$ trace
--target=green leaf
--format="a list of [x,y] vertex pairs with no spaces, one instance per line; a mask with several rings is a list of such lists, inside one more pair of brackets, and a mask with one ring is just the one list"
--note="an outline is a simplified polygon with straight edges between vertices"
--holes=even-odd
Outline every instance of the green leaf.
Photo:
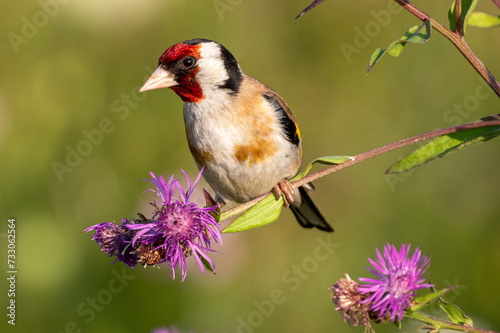
[[279,216],[284,202],[282,196],[277,200],[275,195],[273,194],[266,197],[248,210],[223,230],[223,233],[229,233],[242,231],[266,225],[275,221]]
[[473,322],[471,318],[465,315],[464,313],[459,307],[452,303],[446,301],[439,297],[438,302],[438,303],[440,307],[447,315],[452,322],[456,324],[462,325],[473,326]]
[[455,288],[457,286],[452,286],[438,291],[434,291],[430,293],[420,297],[414,299],[414,303],[409,310],[412,311],[418,311],[432,302],[438,300],[442,295],[451,290]]
[[455,32],[456,30],[456,3],[457,2],[453,1],[450,8],[448,12],[448,16],[450,28],[451,31]]
[[394,41],[384,50],[379,48],[375,50],[370,59],[367,70],[367,73],[369,73],[373,67],[381,58],[385,54],[395,57],[399,56],[407,43],[418,44],[422,44],[429,40],[431,36],[431,29],[430,20],[425,20],[422,25],[418,26],[414,26],[409,29],[400,39]]
[[490,126],[471,129],[453,133],[439,137],[433,140],[415,151],[411,154],[389,168],[385,174],[404,172],[438,158],[443,157],[449,154],[470,146],[476,144],[492,139],[500,135],[500,126]]
[[318,163],[323,164],[330,165],[341,164],[351,159],[353,157],[345,156],[326,156],[324,157],[320,157],[315,159],[307,165],[305,169],[300,173],[290,180],[290,182],[300,179],[306,176],[309,172],[314,164]]
[[[459,32],[462,36],[466,33],[466,28],[473,13],[477,4],[478,0],[461,0],[461,14],[459,18],[458,18],[461,28]],[[448,13],[450,24],[450,28],[452,31],[457,32],[457,26],[456,7],[456,3],[454,0]]]
[[201,255],[198,251],[195,250],[203,265],[209,272],[215,275],[217,275],[215,271],[215,267],[214,269],[211,264],[207,261],[205,257]]
[[213,216],[212,217],[216,220],[214,221],[221,222],[221,213],[220,208],[217,204],[217,207],[215,211],[210,211],[209,214]]
[[500,26],[500,16],[487,14],[488,13],[479,12],[475,12],[470,16],[469,25],[484,28],[488,28]]

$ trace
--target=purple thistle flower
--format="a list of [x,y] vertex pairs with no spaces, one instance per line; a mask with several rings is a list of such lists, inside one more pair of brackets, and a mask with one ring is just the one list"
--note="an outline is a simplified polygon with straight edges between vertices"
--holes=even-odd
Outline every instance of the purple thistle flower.
[[371,304],[370,311],[378,314],[378,319],[382,319],[389,315],[394,323],[396,316],[400,322],[403,316],[403,310],[409,309],[411,301],[415,296],[418,289],[431,287],[434,285],[425,283],[424,274],[428,268],[431,260],[421,253],[418,247],[412,257],[409,257],[410,245],[403,244],[398,252],[396,247],[387,243],[383,251],[383,255],[376,249],[378,260],[376,261],[368,258],[369,262],[373,265],[374,269],[366,267],[377,278],[359,278],[359,280],[368,284],[362,284],[358,287],[362,294],[366,294],[367,298],[361,302]]
[[[211,251],[211,239],[222,245],[222,241],[219,226],[210,212],[216,211],[217,206],[202,208],[194,203],[189,201],[196,185],[201,177],[203,168],[192,185],[185,171],[183,171],[188,183],[188,189],[185,193],[178,181],[173,176],[166,182],[163,176],[157,177],[154,173],[150,173],[154,180],[148,180],[156,186],[157,190],[153,190],[161,199],[156,206],[156,211],[153,219],[146,223],[127,224],[127,228],[136,232],[132,244],[136,247],[145,246],[148,252],[154,250],[159,251],[157,263],[166,262],[172,269],[172,275],[175,280],[175,268],[180,266],[182,273],[182,281],[184,281],[187,271],[185,258],[192,254],[197,261],[203,274],[205,268],[204,261],[214,268],[214,263],[205,252]],[[174,199],[173,194],[176,187],[180,193],[180,199]]]
[[135,249],[131,246],[133,234],[130,230],[124,227],[130,222],[124,219],[121,226],[117,226],[115,223],[107,222],[98,224],[90,227],[84,230],[86,233],[96,229],[96,233],[91,238],[101,247],[101,251],[107,253],[111,257],[116,256],[118,260],[131,267],[134,268],[138,261],[138,256]]

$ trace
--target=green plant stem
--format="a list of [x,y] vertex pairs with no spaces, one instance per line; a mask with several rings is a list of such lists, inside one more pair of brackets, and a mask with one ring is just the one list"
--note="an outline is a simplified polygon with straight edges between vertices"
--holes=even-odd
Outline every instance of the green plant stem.
[[425,323],[432,326],[424,329],[430,329],[428,330],[438,332],[442,329],[447,329],[460,331],[472,333],[496,333],[496,332],[488,330],[477,328],[471,326],[456,324],[448,322],[435,318],[423,313],[419,312],[404,312],[404,316],[406,317],[415,319]]
[[[479,74],[488,84],[500,98],[500,84],[486,67],[482,61],[478,58],[460,34],[459,25],[461,26],[459,22],[460,20],[457,21],[457,32],[454,32],[447,28],[410,2],[406,0],[393,0],[422,21],[430,20],[431,26],[433,28],[440,33],[452,43],[453,43],[456,47],[476,70]],[[459,15],[458,10],[456,15]]]
[[[485,121],[477,122],[440,129],[424,133],[383,146],[357,155],[345,162],[340,164],[336,164],[311,174],[296,181],[290,183],[294,189],[295,188],[342,169],[383,154],[402,147],[440,136],[456,132],[477,128],[493,126],[500,126],[500,120],[487,120]],[[247,202],[222,213],[220,217],[220,221],[239,214],[247,210],[266,197],[273,194],[267,193]]]

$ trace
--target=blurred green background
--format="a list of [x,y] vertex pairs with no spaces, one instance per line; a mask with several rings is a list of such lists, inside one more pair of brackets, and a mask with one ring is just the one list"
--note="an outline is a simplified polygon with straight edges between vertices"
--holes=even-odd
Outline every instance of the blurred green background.
[[[387,242],[394,244],[410,243],[432,258],[429,277],[438,288],[461,285],[447,296],[473,318],[478,327],[500,330],[499,302],[500,260],[500,141],[496,139],[404,174],[385,177],[385,168],[415,148],[411,146],[317,180],[314,200],[335,229],[334,235],[300,228],[289,211],[285,211],[277,222],[265,227],[223,237],[222,254],[214,254],[218,275],[202,274],[192,262],[185,282],[171,281],[169,267],[130,270],[103,254],[83,229],[97,223],[135,217],[135,212],[151,213],[149,183],[137,181],[149,177],[148,172],[182,175],[181,168],[194,178],[197,171],[187,148],[182,119],[182,101],[169,90],[136,93],[168,46],[198,36],[221,42],[235,55],[244,71],[277,90],[287,102],[301,125],[305,162],[325,155],[353,155],[418,133],[468,122],[499,112],[499,99],[478,79],[478,75],[453,46],[437,33],[423,46],[409,45],[400,58],[385,57],[367,77],[365,67],[374,48],[384,47],[420,21],[403,11],[391,14],[392,1],[328,1],[298,20],[293,18],[312,1],[222,0],[214,1],[44,0],[6,3],[1,4],[0,155],[1,268],[6,276],[7,218],[16,218],[17,251],[16,326],[7,325],[6,310],[8,298],[2,287],[2,327],[25,332],[149,332],[153,327],[175,325],[184,331],[211,332],[363,332],[362,328],[351,329],[334,309],[327,289],[346,272],[352,277],[367,276],[366,259]],[[500,30],[468,28],[467,40],[491,71],[499,78]],[[449,3],[428,1],[417,4],[445,24]],[[498,14],[498,8],[483,0],[477,8]],[[374,325],[376,332],[396,332],[395,325]],[[420,326],[405,321],[403,332],[417,332]]]

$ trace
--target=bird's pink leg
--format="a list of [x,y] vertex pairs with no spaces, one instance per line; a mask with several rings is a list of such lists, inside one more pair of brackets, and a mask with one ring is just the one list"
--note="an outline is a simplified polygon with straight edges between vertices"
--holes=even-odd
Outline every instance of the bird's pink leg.
[[284,201],[284,205],[287,209],[288,208],[290,204],[294,202],[293,193],[294,195],[294,190],[289,181],[285,179],[283,179],[277,183],[274,187],[273,190],[277,197],[283,196]]

